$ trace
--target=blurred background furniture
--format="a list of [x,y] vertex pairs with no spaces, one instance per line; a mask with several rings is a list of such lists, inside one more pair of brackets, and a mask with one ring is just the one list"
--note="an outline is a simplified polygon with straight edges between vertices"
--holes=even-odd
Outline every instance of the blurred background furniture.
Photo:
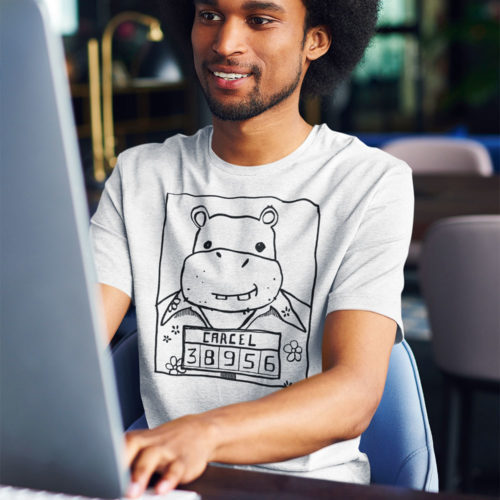
[[[470,465],[471,424],[473,405],[473,395],[476,390],[500,392],[500,215],[449,217],[436,223],[430,229],[424,240],[420,273],[424,298],[428,309],[432,335],[432,349],[435,362],[445,378],[445,393],[447,400],[443,429],[446,438],[443,464],[440,468],[445,488],[449,490],[459,486],[466,492],[471,484]],[[491,419],[499,420],[498,407],[497,414],[492,414]]]
[[102,39],[102,88],[103,110],[103,125],[104,155],[107,165],[112,168],[116,165],[116,161],[115,140],[113,114],[113,76],[112,39],[115,31],[123,22],[132,21],[138,22],[148,27],[147,40],[157,42],[163,40],[163,33],[160,26],[160,21],[154,17],[137,12],[122,12],[112,18],[108,23],[104,31]]
[[486,177],[475,175],[415,175],[413,179],[415,198],[415,212],[413,233],[412,238],[421,241],[432,224],[444,218],[456,216],[491,214],[500,214],[500,176],[496,175]]
[[438,474],[431,432],[417,366],[412,352],[407,342],[403,341],[393,347],[389,367],[386,384],[382,399],[370,425],[361,437],[360,449],[368,455],[370,462],[372,483],[390,485],[427,491],[438,491]]
[[493,174],[493,166],[487,149],[480,142],[470,139],[439,137],[416,137],[394,140],[382,146],[383,150],[407,162],[415,174],[444,174],[469,175],[473,174],[488,176]]
[[[479,142],[471,139],[440,137],[413,137],[393,140],[381,146],[383,150],[404,161],[411,167],[414,175],[465,175],[492,176],[494,171],[492,162],[487,149]],[[418,267],[421,251],[421,240],[413,239],[410,246],[407,264]]]

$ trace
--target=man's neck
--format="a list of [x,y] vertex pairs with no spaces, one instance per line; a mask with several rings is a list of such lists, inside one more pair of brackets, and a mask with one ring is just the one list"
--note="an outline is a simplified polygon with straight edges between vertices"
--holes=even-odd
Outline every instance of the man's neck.
[[281,107],[277,106],[249,120],[236,122],[220,120],[214,117],[213,126],[212,148],[219,157],[232,164],[244,166],[253,166],[267,164],[281,159],[296,150],[306,139],[312,128],[300,115],[297,104],[295,107]]

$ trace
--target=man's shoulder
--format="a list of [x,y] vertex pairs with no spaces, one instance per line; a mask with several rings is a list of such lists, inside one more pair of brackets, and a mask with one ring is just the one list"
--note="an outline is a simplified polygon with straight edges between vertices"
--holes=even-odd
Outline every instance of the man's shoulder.
[[198,130],[194,135],[187,135],[179,133],[169,137],[161,143],[147,143],[129,148],[119,154],[119,165],[124,166],[132,164],[142,164],[157,160],[165,160],[168,156],[177,155],[184,153],[192,153],[198,149],[211,133],[211,125]]
[[318,137],[321,147],[325,151],[331,151],[331,155],[339,160],[339,163],[350,169],[354,166],[358,166],[363,170],[369,169],[373,173],[377,172],[381,174],[388,171],[399,171],[410,170],[407,164],[403,161],[395,157],[376,147],[369,146],[356,136],[332,130],[326,124],[322,124],[319,128]]

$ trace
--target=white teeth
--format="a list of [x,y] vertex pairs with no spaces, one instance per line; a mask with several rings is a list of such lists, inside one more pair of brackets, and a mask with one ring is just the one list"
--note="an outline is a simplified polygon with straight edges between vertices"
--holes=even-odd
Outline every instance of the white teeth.
[[226,73],[220,72],[216,72],[216,70],[213,74],[218,77],[222,78],[226,80],[231,80],[240,79],[249,76],[249,74]]
[[232,298],[232,299],[236,298],[239,301],[246,301],[250,300],[253,296],[257,297],[258,293],[257,287],[254,288],[254,289],[249,292],[244,294],[234,295],[227,295],[217,294],[213,293],[212,295],[214,295],[216,300],[228,300],[228,298]]

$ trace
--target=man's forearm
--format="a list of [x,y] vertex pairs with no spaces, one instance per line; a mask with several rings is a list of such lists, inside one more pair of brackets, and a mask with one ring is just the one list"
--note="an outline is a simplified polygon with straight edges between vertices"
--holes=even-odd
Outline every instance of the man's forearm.
[[131,298],[122,291],[112,286],[100,283],[99,286],[103,309],[106,328],[106,337],[107,343],[111,342],[113,337],[125,315],[126,314],[131,302]]
[[212,461],[227,463],[249,464],[280,461],[307,454],[338,441],[346,440],[359,436],[368,425],[378,404],[381,394],[380,387],[375,383],[356,376],[348,367],[339,366],[303,381],[258,400],[218,408],[201,415],[211,429],[211,434],[214,440]]

